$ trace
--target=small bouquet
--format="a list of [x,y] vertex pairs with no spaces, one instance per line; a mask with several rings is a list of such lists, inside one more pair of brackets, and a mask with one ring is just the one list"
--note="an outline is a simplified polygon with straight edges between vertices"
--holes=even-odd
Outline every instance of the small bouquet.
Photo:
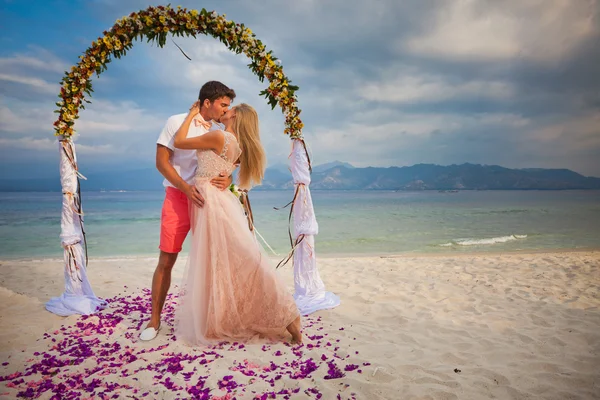
[[229,189],[236,197],[240,198],[241,194],[239,190],[238,186],[232,183],[229,187]]
[[241,204],[245,214],[248,220],[248,226],[251,232],[254,230],[253,221],[253,217],[247,190],[240,190],[237,185],[232,183],[229,187],[229,190],[237,197]]

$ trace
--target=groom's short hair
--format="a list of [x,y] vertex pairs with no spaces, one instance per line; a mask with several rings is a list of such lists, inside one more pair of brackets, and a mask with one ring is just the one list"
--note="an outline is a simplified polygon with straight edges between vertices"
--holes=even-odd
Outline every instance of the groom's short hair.
[[201,104],[207,99],[212,103],[216,100],[225,96],[229,97],[232,101],[236,95],[234,90],[228,87],[222,83],[218,81],[209,81],[202,86],[199,93],[199,100]]

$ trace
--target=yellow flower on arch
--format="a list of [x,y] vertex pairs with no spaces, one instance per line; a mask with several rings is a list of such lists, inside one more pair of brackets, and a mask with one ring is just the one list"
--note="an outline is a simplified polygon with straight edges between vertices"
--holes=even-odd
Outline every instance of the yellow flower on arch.
[[298,117],[300,113],[294,93],[297,87],[291,85],[284,73],[279,61],[273,61],[273,55],[268,53],[264,44],[256,38],[251,29],[226,19],[226,15],[220,15],[215,12],[207,13],[204,9],[201,14],[198,10],[187,10],[180,7],[175,8],[165,7],[152,7],[119,19],[106,35],[98,38],[84,54],[77,66],[71,67],[71,73],[67,73],[63,81],[62,101],[60,104],[66,106],[59,110],[60,115],[55,130],[57,134],[68,136],[73,133],[73,129],[66,129],[65,122],[70,127],[78,115],[78,108],[83,105],[85,98],[84,90],[92,90],[90,79],[93,74],[100,74],[111,57],[121,55],[120,51],[130,46],[134,38],[146,36],[157,41],[156,35],[169,32],[176,34],[194,35],[201,32],[223,41],[229,49],[247,55],[252,61],[252,69],[261,79],[267,78],[269,82],[268,88],[264,93],[271,104],[278,104],[285,116],[285,132],[293,138],[301,137],[302,123]]

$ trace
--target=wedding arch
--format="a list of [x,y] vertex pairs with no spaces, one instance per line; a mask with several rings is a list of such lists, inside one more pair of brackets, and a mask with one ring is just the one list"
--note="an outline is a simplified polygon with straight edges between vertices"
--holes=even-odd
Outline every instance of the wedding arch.
[[215,12],[192,10],[167,6],[152,6],[116,21],[115,25],[94,42],[80,57],[80,61],[64,74],[57,107],[58,119],[54,122],[55,134],[59,139],[61,185],[63,194],[61,224],[61,243],[64,250],[64,265],[65,292],[46,303],[46,309],[60,315],[91,314],[104,307],[105,302],[96,296],[87,277],[86,269],[88,261],[81,201],[80,180],[85,178],[78,170],[75,145],[72,139],[75,132],[75,122],[93,90],[91,79],[94,73],[99,76],[113,59],[124,57],[136,39],[157,43],[159,47],[164,47],[169,36],[184,36],[209,35],[219,40],[232,51],[238,54],[244,53],[250,60],[249,67],[262,83],[266,77],[270,85],[261,92],[273,109],[278,105],[285,116],[285,132],[293,142],[290,158],[290,167],[295,186],[294,198],[290,203],[290,222],[293,216],[293,230],[289,234],[292,249],[286,260],[293,258],[295,299],[301,312],[305,314],[339,305],[339,297],[326,290],[317,268],[313,237],[319,232],[309,188],[311,167],[309,155],[302,133],[303,123],[299,117],[300,111],[295,93],[298,89],[284,73],[281,63],[247,27],[229,20]]

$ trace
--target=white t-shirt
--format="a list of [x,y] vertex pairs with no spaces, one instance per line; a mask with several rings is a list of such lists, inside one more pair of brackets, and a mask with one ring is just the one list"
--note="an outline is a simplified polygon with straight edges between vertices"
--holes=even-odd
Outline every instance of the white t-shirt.
[[[183,113],[169,117],[156,143],[166,147],[174,152],[173,156],[170,161],[172,165],[177,172],[188,184],[192,184],[197,167],[197,159],[196,150],[178,149],[174,147],[174,137],[177,131],[184,121],[188,113]],[[202,126],[196,126],[192,121],[188,132],[187,137],[197,137],[209,131]],[[223,126],[213,121],[210,130],[223,129]],[[165,187],[174,186],[165,178],[162,185]]]

